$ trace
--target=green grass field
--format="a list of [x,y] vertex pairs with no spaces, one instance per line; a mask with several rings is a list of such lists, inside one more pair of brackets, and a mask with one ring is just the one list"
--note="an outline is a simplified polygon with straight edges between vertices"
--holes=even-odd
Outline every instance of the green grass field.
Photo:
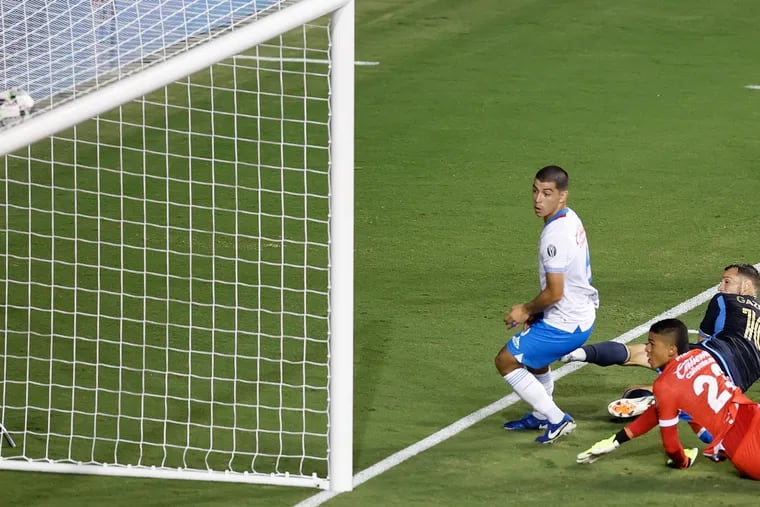
[[[531,210],[530,188],[536,169],[553,162],[566,168],[572,177],[570,204],[582,217],[588,232],[595,283],[602,301],[592,342],[615,337],[717,283],[722,267],[731,262],[758,262],[756,227],[760,221],[754,197],[760,192],[757,128],[760,117],[760,92],[744,88],[760,81],[753,64],[759,40],[760,4],[749,0],[716,2],[633,0],[620,4],[596,0],[458,0],[357,0],[356,60],[380,61],[378,66],[356,67],[355,474],[510,393],[491,362],[508,337],[501,319],[507,307],[535,296],[537,289],[536,245],[541,224]],[[756,505],[760,484],[739,479],[729,463],[714,464],[701,460],[687,472],[668,469],[655,431],[591,466],[575,465],[575,454],[621,427],[607,418],[606,405],[629,384],[651,381],[653,373],[639,369],[586,367],[559,380],[555,400],[576,418],[578,430],[550,447],[537,445],[532,434],[505,433],[502,421],[520,416],[528,407],[516,404],[326,503],[332,506],[472,506],[549,504],[578,505]],[[6,506],[131,505],[289,506],[319,492],[297,488],[3,472],[0,476]],[[703,306],[683,315],[690,328],[699,325]],[[696,445],[696,439],[684,428],[683,442]],[[760,401],[760,387],[749,392]]]

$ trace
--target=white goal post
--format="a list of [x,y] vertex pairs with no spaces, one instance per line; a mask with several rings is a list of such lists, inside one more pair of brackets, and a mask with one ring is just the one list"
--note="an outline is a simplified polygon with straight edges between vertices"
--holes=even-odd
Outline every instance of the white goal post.
[[[0,320],[2,327],[0,414],[0,469],[30,471],[290,485],[345,491],[353,487],[353,266],[354,0],[0,0],[0,97],[8,107],[0,118],[0,154],[3,198],[0,207]],[[35,103],[30,112],[20,100],[28,95]]]

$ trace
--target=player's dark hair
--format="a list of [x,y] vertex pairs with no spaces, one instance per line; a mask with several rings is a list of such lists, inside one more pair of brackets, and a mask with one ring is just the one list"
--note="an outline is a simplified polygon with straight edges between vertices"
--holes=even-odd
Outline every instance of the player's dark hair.
[[678,319],[672,318],[656,321],[650,328],[650,332],[662,336],[668,337],[672,343],[677,349],[679,355],[689,351],[688,329],[684,323]]
[[541,182],[554,182],[558,190],[567,190],[569,183],[569,177],[566,171],[560,167],[555,165],[549,165],[539,170],[536,174],[535,179]]
[[751,280],[757,291],[760,292],[760,274],[756,268],[753,265],[744,263],[735,263],[737,264],[732,264],[725,267],[724,271],[735,268],[739,275],[747,278]]

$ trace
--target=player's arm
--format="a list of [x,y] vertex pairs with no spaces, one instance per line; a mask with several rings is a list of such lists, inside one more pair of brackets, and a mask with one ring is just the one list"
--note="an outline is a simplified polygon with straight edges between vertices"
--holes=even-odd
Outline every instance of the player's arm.
[[710,301],[706,310],[702,321],[699,327],[698,335],[700,341],[713,335],[716,331],[715,324],[722,312],[721,305],[723,298],[721,294],[716,294]]
[[525,304],[526,310],[532,315],[541,312],[546,308],[558,302],[563,298],[565,273],[559,272],[557,273],[546,273],[546,287],[531,301]]
[[527,303],[515,305],[511,307],[509,312],[504,319],[506,326],[513,327],[525,323],[531,316],[541,312],[547,307],[560,301],[564,293],[564,273],[559,272],[555,273],[546,272],[546,286],[534,299]]
[[638,418],[624,428],[627,435],[631,439],[645,434],[654,428],[658,425],[658,419],[656,405],[651,405],[648,409],[643,412]]
[[685,450],[680,441],[678,433],[679,411],[677,403],[678,393],[673,391],[655,381],[654,392],[658,404],[653,406],[656,410],[662,443],[665,451],[668,457],[667,465],[673,468],[682,469],[690,467],[696,458],[698,452],[696,448]]
[[696,455],[692,450],[686,451],[683,447],[679,439],[677,427],[678,417],[676,416],[674,420],[660,420],[660,430],[663,446],[669,459],[667,465],[679,469],[687,468],[691,466]]

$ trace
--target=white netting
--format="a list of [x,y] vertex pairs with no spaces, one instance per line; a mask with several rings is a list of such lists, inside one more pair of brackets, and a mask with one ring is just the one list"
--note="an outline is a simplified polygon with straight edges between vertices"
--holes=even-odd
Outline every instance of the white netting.
[[[17,448],[0,447],[1,462],[113,465],[141,468],[325,477],[327,473],[329,110],[329,26],[327,18],[299,29],[10,156],[4,157],[0,271],[2,307],[2,421],[15,437]],[[99,2],[1,2],[0,21],[4,27],[17,18],[19,8],[49,21],[35,21],[34,28],[72,25],[72,17],[85,20],[104,45],[82,70],[75,63],[48,71],[49,83],[29,69],[26,81],[13,83],[49,97],[91,80],[95,62],[108,54],[107,66],[139,53],[129,64],[142,61],[153,40],[162,40],[160,51],[235,20],[235,16],[273,2],[189,1],[181,17],[171,8],[177,1]],[[143,46],[139,51],[121,43],[130,28],[120,22],[125,11],[146,8]],[[0,73],[6,85],[24,65],[15,53]],[[173,19],[187,20],[196,13],[205,20],[192,34],[182,22],[175,41]],[[7,28],[1,31],[4,49],[13,44]],[[154,24],[155,8],[171,14]],[[54,10],[69,3],[68,17]],[[56,60],[55,52],[33,58]]]
[[299,0],[0,0],[0,91],[13,87],[19,87],[29,92],[42,108],[56,105],[170,57],[193,46],[285,8]]

